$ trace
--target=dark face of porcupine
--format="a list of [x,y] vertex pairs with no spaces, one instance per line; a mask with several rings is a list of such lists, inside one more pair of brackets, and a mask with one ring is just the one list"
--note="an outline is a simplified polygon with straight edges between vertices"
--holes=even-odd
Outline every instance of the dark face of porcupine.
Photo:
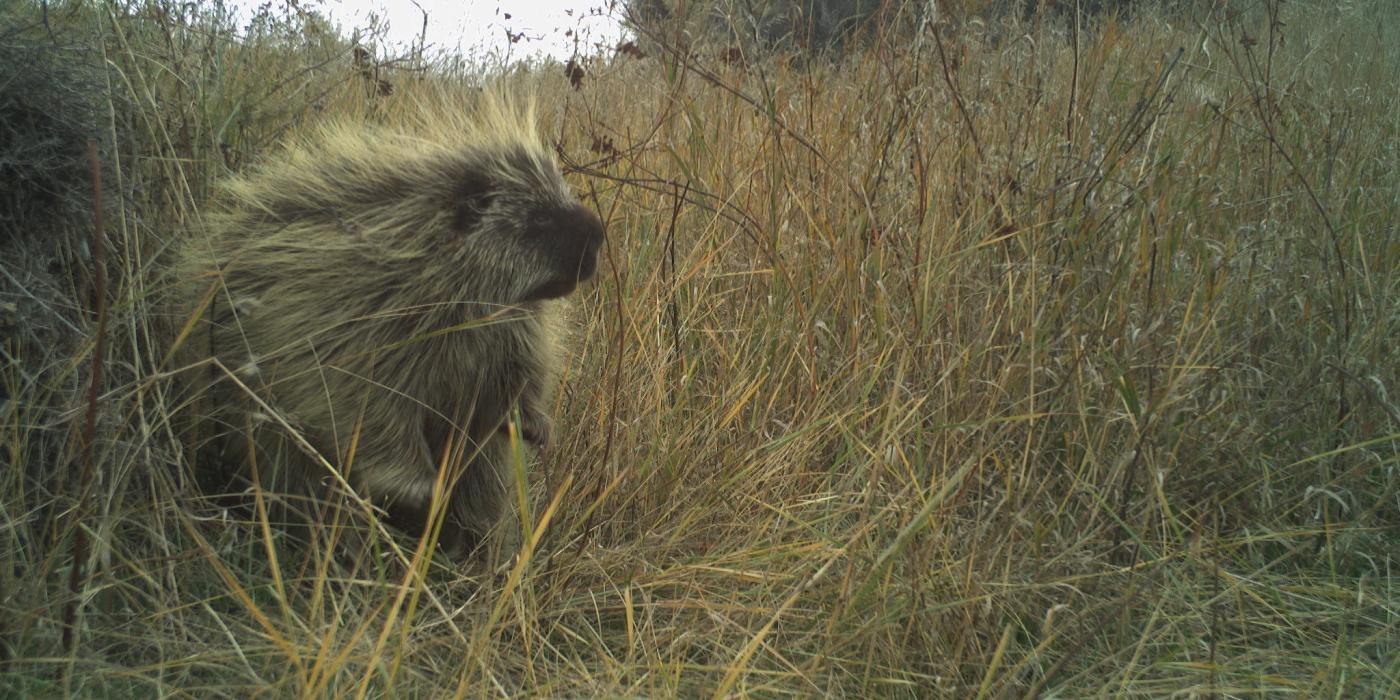
[[472,259],[463,261],[464,269],[486,277],[470,285],[479,291],[478,301],[518,303],[563,297],[596,273],[598,252],[604,240],[603,226],[597,216],[573,196],[553,160],[525,148],[508,148],[487,152],[479,152],[456,164],[458,170],[453,198],[453,235],[460,237],[463,254]]

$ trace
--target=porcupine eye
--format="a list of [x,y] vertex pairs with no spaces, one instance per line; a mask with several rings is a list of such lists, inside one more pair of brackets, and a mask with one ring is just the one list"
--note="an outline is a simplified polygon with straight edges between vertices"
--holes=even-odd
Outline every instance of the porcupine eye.
[[453,227],[458,233],[467,234],[474,230],[482,215],[490,206],[494,197],[494,189],[490,180],[475,173],[468,173],[460,176],[452,193]]

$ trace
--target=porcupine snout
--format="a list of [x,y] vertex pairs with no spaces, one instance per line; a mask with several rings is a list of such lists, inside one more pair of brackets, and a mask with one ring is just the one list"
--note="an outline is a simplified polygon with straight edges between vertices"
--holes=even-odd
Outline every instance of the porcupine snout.
[[534,240],[546,256],[554,272],[553,278],[531,295],[537,298],[552,298],[564,296],[573,291],[579,283],[589,279],[596,273],[598,253],[604,240],[603,224],[593,212],[581,204],[574,204],[541,208],[532,212],[526,226],[526,237]]

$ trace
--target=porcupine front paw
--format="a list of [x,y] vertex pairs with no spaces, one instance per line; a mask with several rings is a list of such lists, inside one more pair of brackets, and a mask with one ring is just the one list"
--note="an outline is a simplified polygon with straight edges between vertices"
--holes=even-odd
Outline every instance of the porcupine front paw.
[[522,439],[536,447],[542,449],[552,443],[554,429],[552,419],[544,413],[534,410],[522,409],[521,414],[521,420],[518,429]]

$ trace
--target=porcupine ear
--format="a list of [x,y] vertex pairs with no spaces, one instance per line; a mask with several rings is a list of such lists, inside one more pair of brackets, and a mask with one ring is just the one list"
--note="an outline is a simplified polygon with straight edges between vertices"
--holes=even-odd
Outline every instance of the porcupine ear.
[[479,172],[468,171],[459,175],[453,188],[452,195],[453,226],[458,233],[466,233],[474,229],[482,214],[489,206],[493,197],[493,188],[491,180]]

